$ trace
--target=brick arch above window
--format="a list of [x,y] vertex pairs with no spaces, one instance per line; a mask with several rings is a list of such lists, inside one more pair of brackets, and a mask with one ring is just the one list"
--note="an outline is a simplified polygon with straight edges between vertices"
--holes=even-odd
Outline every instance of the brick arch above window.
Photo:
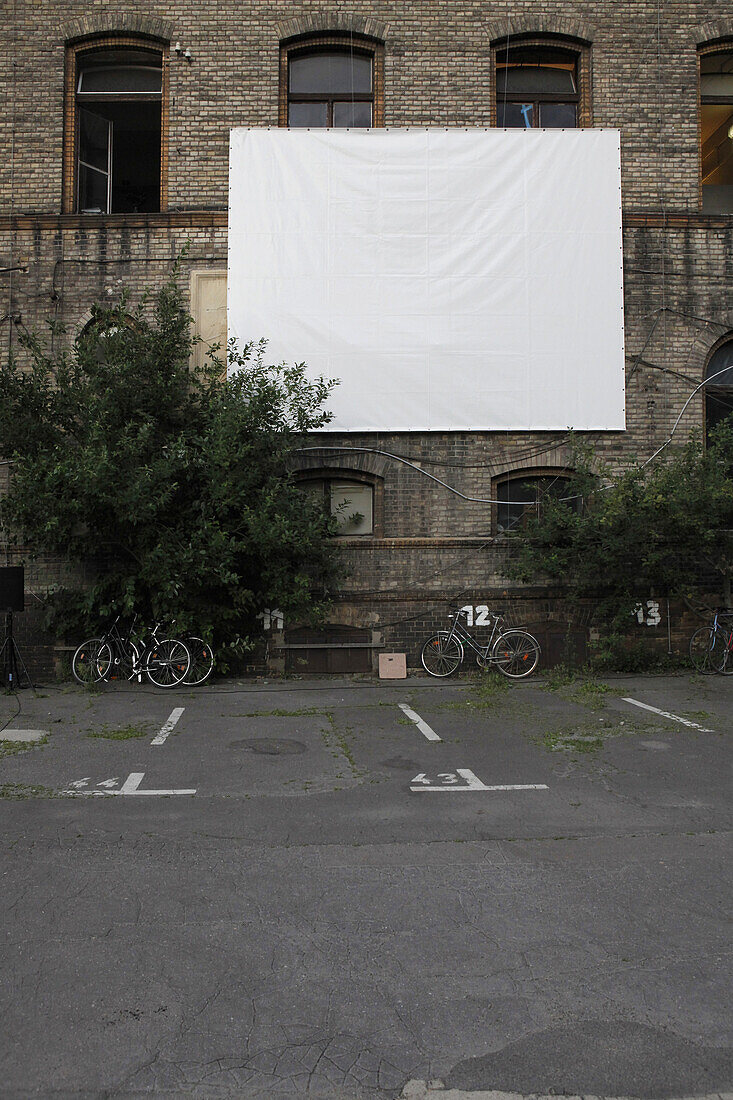
[[727,38],[733,41],[733,17],[729,17],[710,21],[693,28],[690,34],[691,41],[698,47],[703,47],[716,45],[720,46]]
[[569,42],[574,41],[579,44],[590,45],[597,36],[589,23],[568,18],[551,16],[521,15],[485,24],[484,28],[489,41],[493,47],[510,39],[522,36],[549,36],[565,39]]
[[276,28],[281,44],[286,45],[294,38],[327,34],[355,34],[382,41],[387,37],[388,24],[373,18],[337,13],[332,15],[315,14],[308,16],[294,17],[279,24]]
[[67,44],[71,45],[82,39],[105,35],[123,36],[128,35],[149,37],[169,44],[174,35],[174,23],[143,14],[110,12],[108,13],[91,13],[65,23],[62,28],[62,34]]
[[344,477],[354,475],[357,479],[362,475],[369,479],[384,479],[387,475],[390,465],[389,459],[383,455],[368,453],[358,453],[349,454],[346,447],[342,450],[337,448],[336,453],[329,454],[327,450],[320,450],[313,453],[301,452],[293,457],[293,467],[297,476],[319,475],[324,472],[335,473]]
[[353,31],[327,31],[307,34],[289,38],[281,42],[280,55],[278,123],[282,127],[288,126],[289,98],[289,68],[291,59],[301,55],[323,53],[352,53],[370,57],[372,64],[371,76],[372,86],[370,101],[372,105],[371,127],[384,127],[384,45],[380,38]]

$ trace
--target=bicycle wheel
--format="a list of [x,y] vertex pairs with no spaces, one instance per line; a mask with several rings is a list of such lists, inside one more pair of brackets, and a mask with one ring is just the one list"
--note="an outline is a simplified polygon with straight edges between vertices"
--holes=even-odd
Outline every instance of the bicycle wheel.
[[429,638],[424,644],[421,653],[421,659],[424,669],[431,675],[437,677],[446,677],[454,673],[463,659],[463,649],[459,641],[447,632],[441,632]]
[[204,683],[208,678],[213,670],[214,664],[214,653],[212,647],[201,638],[193,636],[186,636],[185,642],[190,654],[191,661],[189,670],[182,682],[189,686],[195,686]]
[[85,686],[103,681],[108,674],[112,661],[112,656],[109,644],[100,638],[90,638],[83,642],[74,653],[72,660],[72,672],[76,680],[81,684]]
[[724,649],[723,660],[719,670],[724,675],[733,675],[733,631],[726,629],[724,635],[723,641]]
[[503,674],[510,678],[522,678],[530,675],[536,669],[540,655],[540,647],[538,641],[528,632],[521,630],[509,630],[498,638],[492,650],[492,664],[496,665]]
[[113,646],[111,667],[106,678],[111,681],[126,681],[133,678],[139,657],[139,652],[134,642],[128,641]]
[[190,653],[184,642],[178,639],[163,639],[149,648],[144,655],[144,668],[150,681],[157,686],[163,688],[172,688],[182,683],[190,668]]
[[689,645],[689,652],[691,661],[695,669],[701,674],[708,675],[722,670],[726,667],[728,655],[725,636],[721,632],[709,626],[704,626],[695,631],[691,637]]

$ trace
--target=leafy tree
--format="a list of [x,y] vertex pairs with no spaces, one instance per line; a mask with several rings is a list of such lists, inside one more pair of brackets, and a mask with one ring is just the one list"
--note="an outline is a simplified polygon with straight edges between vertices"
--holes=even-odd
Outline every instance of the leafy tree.
[[575,473],[563,498],[580,497],[583,507],[574,509],[568,499],[546,498],[539,515],[527,524],[510,567],[516,579],[536,581],[538,574],[571,585],[575,596],[595,598],[600,619],[617,628],[626,625],[641,592],[688,597],[710,588],[716,574],[726,603],[730,606],[733,571],[733,425],[724,422],[715,432],[709,447],[704,448],[699,435],[692,435],[682,447],[667,450],[647,466],[635,466],[613,477],[591,450],[578,446],[574,458]]
[[264,342],[229,351],[230,377],[215,357],[198,373],[188,367],[193,338],[176,277],[130,318],[124,300],[112,307],[96,307],[92,322],[70,350],[51,354],[36,335],[24,339],[25,366],[12,360],[0,369],[0,456],[11,463],[10,490],[2,504],[6,523],[33,552],[98,563],[97,578],[87,590],[61,593],[53,602],[51,625],[62,632],[80,629],[82,617],[91,625],[118,612],[177,619],[180,625],[228,642],[253,628],[255,616],[265,607],[277,607],[291,617],[319,616],[336,573],[336,549],[328,537],[334,522],[298,488],[290,472],[290,459],[305,434],[329,422],[324,406],[334,382],[308,380],[303,366],[267,365]]

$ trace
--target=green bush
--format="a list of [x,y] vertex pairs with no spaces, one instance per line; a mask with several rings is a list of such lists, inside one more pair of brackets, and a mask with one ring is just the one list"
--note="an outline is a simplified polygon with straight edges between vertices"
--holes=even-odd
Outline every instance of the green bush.
[[291,618],[317,618],[324,610],[337,569],[332,520],[298,488],[291,472],[291,457],[306,433],[321,427],[331,418],[323,408],[334,382],[307,380],[304,365],[268,365],[265,342],[228,348],[229,377],[222,360],[213,356],[200,372],[190,369],[191,324],[175,277],[129,318],[126,301],[94,308],[92,323],[68,350],[51,352],[36,334],[22,341],[23,368],[14,358],[0,368],[0,457],[11,462],[10,490],[3,503],[4,520],[17,539],[37,553],[97,563],[97,579],[84,590],[59,592],[49,603],[49,626],[70,636],[118,613],[138,612],[145,618],[175,618],[180,626],[223,642],[247,640],[256,629],[256,615],[266,607],[277,607]]

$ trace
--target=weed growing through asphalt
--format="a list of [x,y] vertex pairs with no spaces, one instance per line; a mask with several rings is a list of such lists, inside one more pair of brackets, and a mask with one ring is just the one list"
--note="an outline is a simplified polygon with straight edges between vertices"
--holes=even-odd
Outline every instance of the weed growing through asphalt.
[[7,783],[0,785],[0,798],[14,800],[19,800],[43,797],[54,797],[55,793],[52,789],[37,785]]
[[560,663],[547,671],[544,681],[544,686],[549,690],[556,691],[574,684],[578,678],[578,674],[576,670],[564,664]]
[[98,730],[88,731],[87,736],[91,738],[114,740],[140,739],[148,736],[151,731],[149,725],[142,723],[116,728],[111,728],[105,724]]
[[708,712],[704,710],[698,710],[694,711],[682,711],[683,716],[694,722],[702,724],[703,723],[708,723],[714,721],[714,717]]
[[474,683],[467,705],[480,710],[492,710],[504,700],[510,688],[510,684],[506,677],[494,670],[488,670],[482,674],[480,679]]
[[16,755],[44,745],[48,743],[49,739],[48,734],[35,741],[0,741],[0,759]]
[[584,679],[568,696],[574,701],[580,703],[593,710],[601,710],[605,705],[605,696],[618,693],[607,684],[591,679]]
[[[599,735],[599,731],[591,731],[591,727],[587,726],[573,727],[546,731],[540,737],[533,739],[537,744],[551,752],[568,752],[586,754],[595,753],[604,746],[604,737]],[[604,730],[603,733],[610,732]]]
[[620,694],[620,690],[598,680],[591,673],[576,670],[561,664],[548,671],[544,685],[546,689],[556,693],[562,697],[592,710],[600,710],[605,708],[606,696]]

